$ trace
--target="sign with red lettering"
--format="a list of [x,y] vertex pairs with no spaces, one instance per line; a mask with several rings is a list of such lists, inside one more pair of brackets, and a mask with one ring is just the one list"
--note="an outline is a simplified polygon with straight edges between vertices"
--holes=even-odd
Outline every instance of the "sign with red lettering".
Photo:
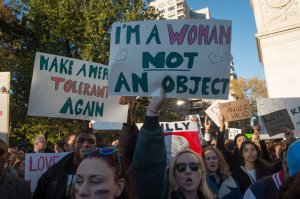
[[43,173],[47,171],[49,167],[56,163],[61,159],[69,153],[67,152],[65,153],[27,153],[25,157],[25,179],[30,182],[31,192],[33,192],[34,191],[37,185],[38,180]]
[[35,59],[33,77],[31,87],[28,111],[28,115],[65,118],[87,120],[92,120],[106,122],[125,122],[127,119],[127,105],[119,105],[117,97],[112,97],[108,96],[108,74],[109,70],[107,66],[97,63],[65,57],[42,53],[37,52]]
[[166,97],[181,98],[227,99],[228,99],[229,89],[230,75],[231,21],[223,20],[187,19],[181,20],[157,20],[126,22],[122,23],[117,22],[112,25],[111,36],[109,65],[111,68],[109,82],[109,94],[120,96],[154,96],[159,95],[161,86],[165,86]]

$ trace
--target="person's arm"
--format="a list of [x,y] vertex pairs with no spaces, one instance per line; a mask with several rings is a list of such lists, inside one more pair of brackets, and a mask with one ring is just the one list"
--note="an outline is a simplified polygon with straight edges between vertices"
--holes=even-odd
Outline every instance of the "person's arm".
[[124,123],[122,129],[119,140],[119,149],[120,153],[124,155],[124,157],[126,160],[128,165],[130,165],[132,161],[133,154],[134,152],[138,134],[139,133],[139,129],[138,128],[134,123],[132,112],[134,104],[134,98],[132,97],[121,97],[120,100],[120,104],[128,104],[128,108],[127,123]]
[[163,198],[164,196],[166,182],[165,173],[167,161],[166,149],[165,147],[163,131],[159,124],[159,111],[165,100],[165,95],[163,89],[160,97],[153,97],[147,109],[146,115],[143,126],[138,136],[135,150],[131,167],[131,172],[133,179],[136,191],[138,198],[149,199],[158,198]]
[[207,114],[205,117],[204,128],[205,126],[204,138],[206,142],[210,142],[211,140],[211,123],[208,119],[208,118]]

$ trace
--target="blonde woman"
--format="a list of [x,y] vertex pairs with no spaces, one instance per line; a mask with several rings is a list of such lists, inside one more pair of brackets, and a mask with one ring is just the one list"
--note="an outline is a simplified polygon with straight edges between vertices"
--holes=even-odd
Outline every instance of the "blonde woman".
[[229,199],[241,199],[242,197],[238,183],[229,175],[229,168],[227,164],[222,155],[218,149],[212,146],[207,146],[209,147],[205,147],[202,151],[202,154],[207,172],[207,179],[210,189],[214,191],[214,194],[216,194],[217,198]]
[[206,180],[206,173],[204,164],[202,158],[198,154],[193,151],[189,149],[184,149],[175,155],[171,162],[170,166],[169,173],[170,193],[168,198],[173,199],[177,198],[194,199],[211,199],[215,197],[208,187]]

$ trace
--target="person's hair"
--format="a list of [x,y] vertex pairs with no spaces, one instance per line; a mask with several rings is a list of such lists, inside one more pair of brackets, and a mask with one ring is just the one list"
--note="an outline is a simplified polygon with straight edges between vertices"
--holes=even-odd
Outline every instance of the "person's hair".
[[237,139],[242,136],[246,138],[246,140],[248,140],[247,136],[245,134],[239,133],[241,134],[237,134],[234,139],[233,143],[234,147],[233,145],[234,149],[237,149],[238,148],[237,143]]
[[278,198],[279,199],[287,199],[300,198],[300,191],[299,187],[300,181],[300,173],[298,173],[294,175],[287,178],[280,187],[277,194]]
[[8,147],[8,146],[6,142],[4,140],[0,139],[0,143],[3,143],[4,144],[7,149]]
[[208,146],[203,149],[202,150],[202,157],[205,158],[205,152],[210,151],[214,151],[216,153],[218,160],[218,167],[217,172],[219,175],[224,174],[229,174],[229,168],[227,163],[223,157],[223,156],[220,151],[216,148],[212,146]]
[[56,141],[55,144],[56,145],[61,148],[63,148],[64,145],[65,144],[60,141]]
[[241,157],[241,162],[244,167],[245,165],[245,160],[243,155],[243,151],[246,145],[253,145],[257,152],[257,159],[255,161],[255,168],[258,179],[259,178],[266,175],[270,174],[270,165],[265,161],[261,159],[262,152],[256,144],[250,140],[245,140],[241,145],[240,151]]
[[194,155],[198,160],[200,164],[200,168],[199,168],[198,172],[200,172],[201,179],[200,182],[198,189],[198,192],[204,196],[204,198],[210,199],[208,198],[213,198],[214,196],[210,189],[209,188],[206,179],[206,170],[202,157],[198,154],[190,149],[183,149],[175,155],[170,164],[169,171],[169,181],[171,185],[170,189],[170,193],[178,191],[180,189],[175,176],[175,168],[176,162],[179,156],[186,153],[190,153]]
[[46,140],[46,139],[44,135],[36,135],[33,140],[33,144],[35,144],[40,141],[43,140],[47,141]]
[[[125,186],[122,193],[121,194],[117,199],[137,199],[133,184],[131,176],[129,170],[127,166],[124,162],[124,158],[121,154],[117,155],[117,153],[114,153],[110,155],[106,155],[100,154],[98,150],[96,151],[91,153],[84,157],[83,161],[86,159],[98,158],[106,162],[109,166],[110,167],[115,169],[115,179],[119,179],[124,178],[125,180]],[[103,145],[100,147],[110,147],[107,145]],[[120,160],[121,168],[118,166]]]
[[67,143],[70,139],[71,136],[75,136],[75,138],[77,134],[75,133],[70,133],[66,135],[65,135],[63,139],[63,144],[67,144]]

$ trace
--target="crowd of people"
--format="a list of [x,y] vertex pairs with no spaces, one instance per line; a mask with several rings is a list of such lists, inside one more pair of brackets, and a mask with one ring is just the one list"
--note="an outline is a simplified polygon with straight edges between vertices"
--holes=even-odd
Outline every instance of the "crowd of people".
[[[168,165],[163,130],[159,124],[159,118],[160,110],[166,100],[164,88],[159,97],[153,97],[148,106],[142,128],[138,129],[132,118],[133,99],[128,97],[121,97],[120,104],[128,104],[128,120],[123,126],[119,140],[109,145],[91,131],[83,131],[66,136],[64,140],[56,143],[54,148],[55,152],[70,152],[46,171],[40,178],[34,193],[30,192],[29,184],[24,178],[25,152],[37,153],[54,152],[47,150],[45,136],[37,136],[33,142],[34,146],[32,152],[16,148],[9,148],[4,141],[0,139],[0,198],[15,199],[29,198],[38,199],[97,198],[112,199],[116,198],[123,199],[187,199],[211,198],[238,199],[242,198],[249,199],[272,198],[300,198],[300,192],[298,188],[300,180],[300,141],[293,136],[293,131],[282,127],[287,139],[280,139],[267,143],[259,138],[259,125],[254,124],[255,132],[251,140],[244,133],[236,135],[232,143],[228,142],[224,119],[220,116],[220,127],[217,131],[215,139],[207,139],[202,142],[202,153],[200,154],[188,148],[179,151]],[[204,134],[210,134],[212,130],[211,123],[206,116],[204,124]],[[211,138],[204,135],[202,137]]]

